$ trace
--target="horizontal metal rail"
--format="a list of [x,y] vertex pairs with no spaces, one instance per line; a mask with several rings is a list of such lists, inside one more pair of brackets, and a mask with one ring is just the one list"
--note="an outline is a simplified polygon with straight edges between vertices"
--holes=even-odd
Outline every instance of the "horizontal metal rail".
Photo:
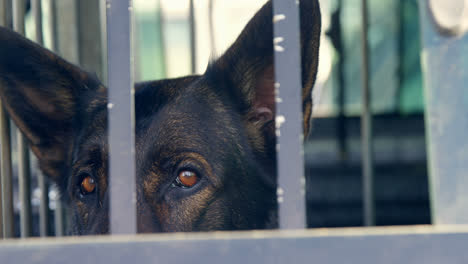
[[0,243],[0,263],[33,263],[40,264],[71,263],[185,263],[189,262],[218,263],[320,263],[335,264],[348,263],[375,264],[392,264],[396,263],[415,264],[466,263],[468,256],[466,249],[468,242],[468,227],[442,227],[421,226],[415,227],[368,228],[348,229],[298,230],[236,232],[197,233],[126,236],[107,236],[53,239],[48,238],[24,240],[6,240]]

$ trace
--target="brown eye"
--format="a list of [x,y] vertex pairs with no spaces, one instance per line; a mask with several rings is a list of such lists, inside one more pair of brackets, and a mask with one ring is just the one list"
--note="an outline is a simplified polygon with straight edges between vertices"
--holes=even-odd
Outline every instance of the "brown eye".
[[81,183],[81,193],[85,195],[88,194],[92,193],[95,191],[96,187],[96,181],[90,176],[84,177]]
[[194,186],[199,180],[199,179],[198,175],[194,172],[189,170],[184,170],[180,172],[179,172],[176,182],[178,186],[186,188],[190,188]]

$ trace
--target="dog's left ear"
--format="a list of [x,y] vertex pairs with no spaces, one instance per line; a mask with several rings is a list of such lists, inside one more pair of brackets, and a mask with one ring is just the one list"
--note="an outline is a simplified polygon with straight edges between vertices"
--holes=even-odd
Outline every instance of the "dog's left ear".
[[[234,96],[240,101],[243,112],[247,113],[247,119],[255,122],[272,123],[275,112],[273,38],[273,25],[272,4],[270,0],[250,21],[232,46],[227,50],[225,54],[211,65],[208,71],[214,71],[216,76],[220,76],[229,82]],[[301,45],[302,69],[302,98],[304,135],[309,134],[312,103],[311,92],[316,79],[321,25],[321,17],[318,0],[300,0]],[[275,134],[271,130],[268,134]],[[275,129],[269,126],[269,130]]]
[[0,27],[0,97],[6,110],[17,126],[23,133],[29,142],[32,151],[36,154],[41,170],[61,187],[66,181],[67,169],[71,160],[72,150],[79,132],[95,109],[106,107],[106,90],[94,77],[42,47],[8,29]]

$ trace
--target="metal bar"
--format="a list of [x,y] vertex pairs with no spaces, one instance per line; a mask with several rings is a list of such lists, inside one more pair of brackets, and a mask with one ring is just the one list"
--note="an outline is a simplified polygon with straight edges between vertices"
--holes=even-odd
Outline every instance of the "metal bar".
[[[11,238],[14,234],[14,222],[13,199],[13,189],[11,149],[10,121],[6,111],[1,100],[0,101],[0,133],[1,155],[1,177],[0,196],[1,202],[0,211],[0,238]],[[0,0],[0,26],[9,26],[11,18],[11,4],[10,0]]]
[[274,28],[274,61],[275,65],[276,117],[277,152],[278,168],[278,187],[279,225],[281,229],[306,228],[305,186],[303,148],[302,106],[301,93],[301,79],[300,36],[300,26],[298,1],[273,0]]
[[404,14],[407,1],[397,1],[396,15],[398,26],[398,61],[397,76],[398,86],[396,87],[395,100],[395,107],[394,112],[401,112],[402,103],[403,95],[403,91],[402,91],[405,78],[404,60],[405,56],[405,14]]
[[[40,236],[48,236],[49,232],[49,200],[48,198],[49,188],[47,180],[44,174],[39,170],[36,171],[37,176],[38,184],[40,191],[39,219],[39,230]],[[41,0],[32,0],[31,5],[33,17],[35,24],[35,28],[36,42],[41,45],[43,45],[43,40],[42,17],[42,5]]]
[[161,0],[158,0],[157,6],[158,20],[158,30],[160,43],[159,43],[161,51],[161,56],[160,60],[162,65],[161,66],[163,69],[163,76],[167,78],[167,74],[166,49],[165,28],[165,24],[164,13],[161,2]]
[[42,16],[42,0],[31,0],[31,6],[35,27],[36,42],[40,44],[41,45],[43,45],[43,41]]
[[[47,5],[49,12],[48,21],[49,31],[51,32],[50,37],[51,37],[50,42],[50,48],[52,51],[56,51],[58,46],[57,43],[57,32],[56,28],[57,22],[57,16],[55,0],[50,0],[46,1]],[[65,216],[63,202],[60,196],[55,200],[56,207],[55,205],[54,218],[54,231],[56,236],[63,236],[65,232],[65,223],[64,214]],[[58,188],[55,193],[59,193]],[[48,192],[47,195],[48,198]]]
[[48,198],[49,191],[49,187],[47,179],[43,173],[39,170],[37,170],[38,184],[40,191],[40,195],[39,218],[39,232],[40,236],[48,236],[49,234],[49,221],[50,223],[49,214],[49,196]]
[[3,106],[3,104],[0,100],[0,126],[1,154],[1,170],[2,206],[2,221],[3,223],[2,228],[3,238],[9,238],[13,237],[14,233],[14,222],[13,199],[13,190],[12,167],[11,150],[11,146],[10,123],[9,118]]
[[196,28],[195,13],[194,6],[194,2],[193,0],[189,0],[189,15],[190,35],[190,40],[191,60],[191,72],[192,74],[196,73],[197,61],[197,57]]
[[100,1],[90,0],[81,0],[77,2],[78,10],[78,34],[79,46],[78,44],[80,66],[88,71],[95,72],[98,77],[102,80],[103,74],[102,69],[103,69],[102,65],[104,61],[102,59],[102,43],[101,38],[102,36],[100,22],[101,24],[100,13]]
[[133,62],[132,45],[132,0],[125,1],[107,0],[107,15],[108,65],[109,101],[108,105],[109,121],[109,146],[110,186],[110,226],[112,234],[136,234],[136,194],[135,169],[134,104]]
[[[448,8],[453,4],[459,4],[463,5],[463,1],[439,1],[419,0],[420,25],[422,45],[421,58],[424,82],[425,106],[426,144],[428,152],[429,176],[430,187],[432,220],[434,224],[468,224],[468,197],[466,193],[468,186],[467,174],[468,168],[468,141],[466,135],[468,128],[468,91],[467,87],[468,79],[468,32],[459,32],[455,35],[440,28],[438,19],[456,18],[463,14],[461,8]],[[465,1],[465,12],[467,6]],[[438,17],[437,12],[441,12]]]
[[108,76],[107,71],[108,73],[107,64],[107,40],[106,19],[106,2],[104,1],[99,1],[99,10],[100,22],[101,44],[101,50],[102,72],[102,77],[101,79],[106,86],[107,84]]
[[79,41],[78,0],[60,0],[58,1],[54,1],[55,9],[55,16],[56,44],[57,52],[63,57],[69,61],[73,63],[80,64],[80,51],[78,45]]
[[208,21],[209,29],[210,44],[211,50],[211,54],[213,55],[217,54],[216,49],[215,33],[214,22],[214,0],[208,0],[208,7],[209,23]]
[[[3,168],[3,155],[1,155],[2,157],[2,161],[0,177],[0,238],[3,238],[3,228],[4,230],[3,221],[3,208],[2,204],[3,198],[2,185],[3,187],[2,180],[3,182],[2,177],[4,175]],[[8,21],[7,16],[8,10],[8,1],[10,0],[0,0],[0,26],[6,26]],[[0,124],[3,128],[3,124],[4,124],[8,117],[4,114],[5,112],[3,108],[2,102],[0,100]],[[5,145],[5,141],[3,139],[3,132],[2,134],[3,129],[2,128],[0,131],[0,146],[2,149],[2,153],[4,152],[3,149]]]
[[25,29],[25,23],[24,19],[25,13],[25,4],[24,0],[16,0],[11,3],[13,3],[12,7],[13,11],[13,29],[17,32],[23,35],[24,35]]
[[21,237],[25,238],[31,236],[32,232],[32,223],[31,218],[32,214],[31,203],[31,185],[30,164],[30,160],[28,144],[27,140],[23,134],[18,130],[17,131],[18,160],[18,171],[19,185],[20,205],[21,203],[20,214]]
[[[27,237],[31,236],[31,186],[30,161],[28,143],[26,137],[17,128],[18,164],[19,194],[21,207],[20,210],[20,215],[21,237]],[[25,0],[13,1],[13,27],[15,31],[23,35],[25,34]]]
[[391,228],[368,230],[373,228],[350,230],[343,229],[327,230],[306,230],[263,232],[221,232],[214,234],[174,234],[127,236],[114,236],[110,239],[104,236],[54,239],[50,238],[0,242],[0,263],[60,264],[65,263],[75,264],[90,263],[185,263],[191,260],[202,260],[207,263],[222,263],[226,264],[251,263],[316,263],[339,264],[345,263],[382,264],[404,263],[409,264],[438,264],[443,263],[464,264],[468,258],[466,247],[468,243],[468,232],[466,228],[460,230],[456,229],[439,230],[429,227]]
[[57,195],[55,203],[56,204],[54,217],[55,227],[55,236],[60,237],[65,235],[65,210],[64,206],[59,189],[56,185],[55,188],[55,192]]
[[338,6],[335,12],[332,16],[332,25],[331,38],[335,47],[339,54],[337,65],[337,77],[338,81],[337,85],[338,89],[337,104],[338,102],[338,117],[336,118],[337,124],[336,128],[337,128],[336,132],[339,150],[339,155],[342,161],[346,161],[348,156],[347,139],[348,135],[347,130],[347,120],[345,112],[346,99],[345,84],[344,76],[345,50],[343,46],[342,35],[341,17],[343,4],[342,0],[337,1]]
[[8,21],[9,7],[9,1],[11,0],[0,0],[0,25],[3,26],[8,26]]
[[362,89],[362,103],[361,126],[362,153],[363,179],[362,177],[363,191],[363,211],[364,225],[369,226],[375,225],[375,212],[374,189],[373,155],[372,130],[371,93],[369,83],[369,58],[368,35],[368,17],[367,0],[361,0],[362,20],[362,40],[361,38],[362,46],[362,80],[363,84]]
[[51,39],[50,44],[50,48],[53,52],[57,50],[57,39],[56,37],[57,33],[56,26],[56,17],[57,17],[56,13],[56,9],[55,0],[49,0],[45,2],[49,5],[47,7],[49,11],[48,22],[49,28]]

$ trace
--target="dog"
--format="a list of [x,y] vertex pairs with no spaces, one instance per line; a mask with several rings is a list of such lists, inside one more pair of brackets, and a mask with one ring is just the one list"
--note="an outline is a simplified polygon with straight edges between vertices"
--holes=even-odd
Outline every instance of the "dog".
[[[139,233],[156,232],[264,229],[277,227],[275,125],[273,29],[272,2],[267,2],[253,17],[230,48],[221,56],[210,63],[204,74],[135,84],[135,122],[137,197],[137,228]],[[70,235],[105,234],[109,232],[107,110],[107,88],[95,77],[40,46],[5,28],[0,28],[0,96],[6,111],[27,139],[43,173],[58,185],[68,206],[69,230]],[[317,0],[301,0],[300,7],[302,69],[302,100],[304,133],[308,134],[312,107],[311,92],[316,78],[321,24],[320,8]]]

